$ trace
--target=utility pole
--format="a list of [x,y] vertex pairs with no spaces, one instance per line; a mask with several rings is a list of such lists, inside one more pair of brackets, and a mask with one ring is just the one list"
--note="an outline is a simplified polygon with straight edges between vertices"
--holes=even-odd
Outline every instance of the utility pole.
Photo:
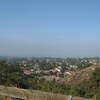
[[96,100],[96,95],[94,95],[94,100]]
[[99,58],[97,56],[96,61],[96,65],[98,68],[99,62]]

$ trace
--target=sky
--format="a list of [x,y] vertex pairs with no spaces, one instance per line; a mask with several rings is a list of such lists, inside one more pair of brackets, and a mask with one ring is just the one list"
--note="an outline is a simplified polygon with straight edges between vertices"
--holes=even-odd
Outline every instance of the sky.
[[0,0],[0,56],[20,56],[20,57],[24,56],[47,57],[91,57],[100,56],[100,0]]

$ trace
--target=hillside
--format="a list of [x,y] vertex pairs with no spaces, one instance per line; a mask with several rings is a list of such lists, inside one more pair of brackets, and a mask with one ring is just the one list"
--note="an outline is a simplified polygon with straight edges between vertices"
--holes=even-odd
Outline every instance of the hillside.
[[71,71],[69,75],[68,73],[65,77],[65,83],[70,84],[77,84],[90,79],[91,76],[96,67],[100,67],[98,66],[92,66],[87,68],[86,68],[79,71]]
[[[10,87],[0,86],[0,100],[71,100],[69,98],[70,96],[63,95],[50,93],[38,91],[32,90],[21,89],[14,87]],[[91,99],[83,98],[79,97],[73,97],[74,99],[72,100],[93,100]],[[6,98],[8,99],[3,99]],[[15,98],[17,99],[14,99]]]

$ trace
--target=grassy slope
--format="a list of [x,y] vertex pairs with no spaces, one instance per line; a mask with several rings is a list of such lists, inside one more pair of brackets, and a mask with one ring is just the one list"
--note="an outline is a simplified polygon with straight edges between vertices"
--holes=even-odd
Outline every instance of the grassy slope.
[[[19,98],[27,100],[68,100],[68,96],[57,94],[55,94],[44,92],[32,90],[21,89],[14,87],[10,87],[0,86],[0,95],[5,96]],[[74,100],[90,100],[92,99],[87,99],[76,97],[75,96]]]
[[76,84],[80,83],[85,80],[89,80],[91,76],[93,71],[94,71],[96,67],[99,67],[97,66],[93,66],[86,68],[79,71],[72,71],[71,74],[73,75],[66,75],[65,79],[65,83],[70,84]]

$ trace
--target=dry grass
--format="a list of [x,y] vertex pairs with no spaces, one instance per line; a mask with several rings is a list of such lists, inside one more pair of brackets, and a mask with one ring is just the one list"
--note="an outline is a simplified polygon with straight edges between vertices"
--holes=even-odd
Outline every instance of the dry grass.
[[[0,100],[12,100],[9,98],[5,99],[5,96],[10,97],[18,98],[26,100],[68,100],[68,96],[64,95],[50,93],[38,91],[32,90],[21,89],[14,87],[10,87],[0,86],[0,95],[3,95],[1,96],[0,96]],[[76,97],[74,97],[74,100],[93,100],[91,99],[87,99]]]
[[78,84],[84,81],[89,80],[92,74],[95,69],[95,68],[100,67],[100,65],[98,66],[93,66],[83,69],[79,71],[73,71],[69,72],[73,75],[66,75],[65,79],[65,83],[68,84]]

